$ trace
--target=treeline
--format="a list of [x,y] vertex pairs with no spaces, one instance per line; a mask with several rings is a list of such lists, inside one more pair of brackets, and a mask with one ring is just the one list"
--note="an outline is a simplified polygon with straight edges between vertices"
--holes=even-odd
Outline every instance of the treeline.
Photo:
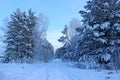
[[[78,24],[80,21],[75,19],[70,22],[70,24],[65,26],[64,30],[62,31],[63,35],[58,41],[63,43],[63,46],[60,48],[56,50],[56,56],[57,58],[61,58],[64,61],[71,61],[76,62],[78,67],[83,68],[95,68],[99,66],[100,67],[106,69],[120,69],[120,1],[118,0],[90,0],[92,1],[88,1],[86,6],[84,8],[86,9],[79,11],[79,12],[83,18],[82,23],[83,23],[82,25]],[[72,34],[71,36],[71,32],[73,32]]]
[[48,41],[46,38],[46,32],[48,25],[48,18],[43,15],[35,16],[35,14],[31,9],[27,12],[23,12],[19,9],[17,9],[14,13],[10,15],[10,18],[7,24],[6,25],[7,30],[5,36],[6,38],[4,42],[5,42],[6,46],[5,54],[5,58],[3,60],[4,63],[14,62],[19,63],[32,63],[38,61],[43,61],[47,62],[52,59],[53,59],[54,53],[53,47]]

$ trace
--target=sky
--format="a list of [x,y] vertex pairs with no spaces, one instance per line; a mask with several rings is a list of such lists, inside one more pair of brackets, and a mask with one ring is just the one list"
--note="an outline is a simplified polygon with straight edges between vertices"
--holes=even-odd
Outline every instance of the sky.
[[18,8],[19,8],[23,11],[28,11],[28,9],[32,8],[32,10],[36,12],[36,15],[40,15],[38,14],[42,13],[49,18],[49,24],[47,32],[47,38],[52,45],[53,45],[55,49],[59,48],[61,45],[62,44],[58,42],[58,40],[62,34],[61,35],[61,31],[65,28],[63,27],[67,24],[69,24],[70,20],[74,19],[72,18],[77,18],[81,20],[82,19],[79,13],[78,13],[79,11],[84,9],[84,7],[86,4],[87,0],[0,0],[0,25],[3,25],[3,20],[5,17],[9,17],[11,13],[12,13]]

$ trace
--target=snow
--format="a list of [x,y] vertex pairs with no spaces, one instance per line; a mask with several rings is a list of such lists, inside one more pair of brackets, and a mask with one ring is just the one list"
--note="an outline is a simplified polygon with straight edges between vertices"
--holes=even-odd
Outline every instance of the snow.
[[95,37],[99,37],[101,35],[99,33],[94,31],[94,35]]
[[100,25],[99,24],[95,24],[93,27],[93,29],[97,29]]
[[111,55],[107,53],[105,54],[100,58],[103,58],[106,62],[110,60],[111,59]]
[[107,41],[105,39],[101,38],[100,38],[97,40],[103,43],[107,43]]
[[120,31],[120,24],[116,23],[113,25],[116,29],[116,30]]
[[[119,80],[120,79],[120,75],[119,71],[117,74],[115,71],[107,71],[103,70],[99,72],[96,70],[86,69],[86,70],[84,69],[74,68],[67,65],[66,64],[68,63],[63,63],[61,60],[57,59],[55,60],[54,60],[48,63],[44,63],[40,62],[42,63],[32,64],[2,64],[1,62],[0,67],[0,80],[108,80],[107,78],[109,78],[109,80]],[[111,72],[113,74],[108,74]]]
[[109,3],[107,2],[105,2],[104,5],[105,6],[109,7]]
[[0,73],[0,80],[5,80],[5,77],[3,73],[1,71]]
[[118,0],[117,3],[120,2],[120,0]]
[[118,14],[115,15],[119,17],[120,17],[120,16],[119,12]]
[[105,29],[109,28],[110,22],[103,22],[105,23],[101,24],[100,28],[104,30]]

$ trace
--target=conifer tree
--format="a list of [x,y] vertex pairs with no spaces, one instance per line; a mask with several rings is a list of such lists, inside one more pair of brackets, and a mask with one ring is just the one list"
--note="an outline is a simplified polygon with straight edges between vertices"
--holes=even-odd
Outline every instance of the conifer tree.
[[35,28],[36,22],[36,17],[35,17],[33,12],[30,9],[28,13],[29,14],[28,16],[25,12],[21,12],[20,9],[17,9],[16,12],[15,11],[12,15],[11,13],[11,21],[9,22],[7,28],[8,26],[8,32],[6,34],[6,39],[5,41],[7,45],[6,48],[6,52],[5,50],[6,55],[4,61],[2,62],[21,62],[19,63],[26,62],[31,62],[31,61],[33,57],[33,40],[32,35],[33,37],[32,33],[34,26]]
[[[96,43],[95,45],[97,50],[97,53],[101,53],[101,55],[105,55],[107,54],[112,55],[113,60],[114,62],[114,63],[119,61],[117,61],[120,57],[120,53],[119,55],[120,51],[120,1],[118,0],[90,0],[92,1],[88,1],[86,6],[85,7],[86,11],[84,10],[85,11],[80,11],[80,13],[84,19],[83,20],[83,24],[84,22],[85,26],[88,26],[92,28],[93,41],[97,42]],[[118,59],[116,60],[115,59],[114,61],[115,57]],[[116,46],[119,47],[119,48],[116,48]],[[120,66],[114,65],[118,67]],[[120,63],[116,63],[118,64]]]

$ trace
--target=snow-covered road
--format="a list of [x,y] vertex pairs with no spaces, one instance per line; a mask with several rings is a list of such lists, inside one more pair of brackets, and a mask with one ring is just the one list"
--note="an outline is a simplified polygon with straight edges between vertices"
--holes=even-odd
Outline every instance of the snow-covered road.
[[48,63],[44,64],[45,66],[40,68],[35,71],[31,72],[33,73],[29,75],[28,78],[24,79],[27,80],[80,80],[76,75],[75,77],[74,73],[69,71],[69,67],[68,67],[59,60],[56,60],[51,63]]
[[75,68],[66,66],[67,65],[59,60],[55,60],[49,63],[45,63],[33,64],[0,64],[0,80],[107,80],[107,78],[107,77],[111,77],[108,80],[119,80],[120,78],[120,73],[115,73],[115,72],[112,74],[108,74],[109,71],[104,71],[98,72],[94,70],[87,70]]

